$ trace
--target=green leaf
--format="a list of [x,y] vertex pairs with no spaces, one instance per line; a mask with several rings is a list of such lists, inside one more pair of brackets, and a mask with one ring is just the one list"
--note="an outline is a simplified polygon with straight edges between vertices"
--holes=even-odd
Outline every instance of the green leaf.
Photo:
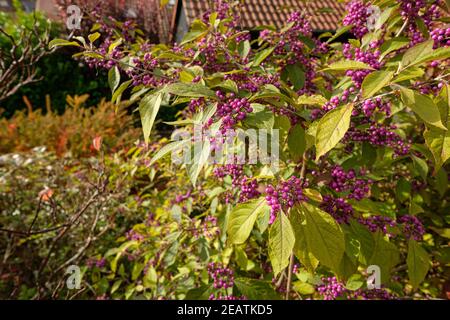
[[269,281],[259,280],[248,278],[239,277],[235,279],[235,284],[238,289],[243,296],[250,300],[280,300],[281,298],[277,292],[273,288]]
[[393,78],[394,72],[386,71],[375,71],[366,76],[362,83],[362,97],[365,99],[369,98],[376,94],[380,90],[384,87],[388,85]]
[[169,267],[175,263],[176,261],[177,256],[179,247],[179,243],[178,241],[174,241],[166,251],[165,250],[163,261],[165,266],[168,267]]
[[214,288],[212,284],[207,284],[209,285],[202,285],[201,287],[192,289],[188,291],[186,295],[185,300],[208,300],[210,295],[214,292]]
[[410,108],[425,122],[435,127],[440,129],[447,130],[442,123],[440,113],[438,108],[431,98],[427,96],[406,88],[400,86],[401,97],[404,104]]
[[119,38],[119,39],[110,44],[110,46],[108,48],[108,54],[111,54],[115,48],[122,44],[123,39],[121,38]]
[[136,241],[130,241],[124,243],[117,249],[117,253],[115,257],[111,262],[110,267],[111,267],[111,271],[116,272],[117,268],[117,264],[122,255],[130,248],[135,247],[136,247],[140,244]]
[[450,47],[440,47],[442,48],[438,48],[414,61],[411,65],[416,65],[432,61],[444,60],[450,57]]
[[[275,119],[273,112],[265,108],[260,111],[258,111],[248,114],[244,122],[246,125],[252,128],[265,129],[269,130],[273,129],[274,125]],[[252,106],[255,110],[254,104],[253,103]]]
[[438,191],[441,197],[442,198],[445,194],[448,188],[449,184],[447,172],[445,170],[442,166],[436,174],[434,184],[435,189]]
[[247,40],[245,41],[241,41],[238,46],[238,51],[241,58],[246,58],[250,52],[251,48],[250,42]]
[[145,96],[141,101],[139,105],[139,109],[143,130],[145,142],[148,144],[151,131],[162,101],[163,95],[160,91],[157,93],[152,93]]
[[317,105],[321,106],[325,104],[328,100],[324,97],[320,95],[313,95],[309,96],[303,95],[301,96],[299,96],[297,100],[297,104],[302,105]]
[[153,165],[154,163],[162,158],[171,152],[175,151],[180,150],[185,146],[191,143],[191,139],[184,139],[186,140],[177,141],[166,145],[159,150],[153,157],[149,165]]
[[132,275],[132,280],[135,281],[141,274],[145,266],[144,264],[140,263],[135,263],[132,270],[131,277]]
[[114,66],[116,67],[110,69],[108,73],[108,83],[110,87],[112,94],[116,90],[120,83],[120,72],[117,66]]
[[435,166],[434,170],[434,174],[436,174],[444,163],[450,158],[450,109],[449,105],[450,101],[450,89],[447,85],[444,94],[448,97],[441,100],[439,100],[437,105],[440,112],[441,117],[443,124],[447,129],[447,131],[432,127],[427,129],[424,134],[425,141],[427,146],[433,155]]
[[401,63],[401,65],[402,69],[407,68],[406,67],[414,65],[415,63],[432,52],[433,42],[434,41],[430,39],[430,40],[420,43],[417,45],[407,50],[403,56]]
[[264,197],[261,198],[250,201],[250,202],[238,204],[232,211],[229,219],[227,231],[228,235],[228,242],[231,244],[241,244],[245,242],[249,236],[254,226],[256,220],[259,214],[261,214],[266,210],[271,210],[268,206]]
[[344,136],[348,129],[350,124],[351,115],[353,110],[353,105],[349,104],[337,108],[328,112],[319,122],[317,128],[315,144],[316,146],[316,161],[323,155],[335,147]]
[[180,54],[176,54],[172,52],[164,52],[157,56],[157,58],[158,60],[165,59],[173,61],[186,61],[190,59],[185,56]]
[[352,218],[350,221],[350,232],[349,236],[358,243],[359,249],[358,257],[358,261],[364,265],[368,265],[371,257],[372,257],[375,244],[372,234],[367,228]]
[[313,255],[324,265],[333,270],[338,270],[345,251],[345,242],[344,235],[338,223],[327,213],[320,209],[306,202],[301,204],[299,208],[305,217],[305,222],[304,231],[307,244]]
[[413,163],[414,161],[414,166],[419,173],[422,178],[426,183],[427,180],[428,170],[428,166],[426,161],[416,156],[412,155]]
[[392,81],[392,83],[396,83],[412,79],[418,78],[423,76],[425,72],[424,71],[423,69],[416,67],[411,67],[400,72]]
[[282,270],[288,266],[290,257],[293,251],[294,246],[295,242],[295,238],[293,230],[291,225],[288,219],[283,212],[280,212],[277,217],[275,221],[272,225],[269,230],[269,255],[270,259],[273,269],[274,275],[277,276]]
[[222,88],[229,91],[236,93],[238,93],[238,87],[236,83],[232,80],[228,79],[215,86],[213,87],[215,88],[217,87]]
[[373,70],[373,68],[366,64],[362,62],[356,61],[339,61],[329,65],[329,66],[321,70],[322,71],[338,71],[357,70],[366,69]]
[[70,41],[62,39],[54,39],[49,42],[49,48],[52,49],[55,47],[64,46],[76,46],[80,47],[80,44],[74,41]]
[[211,149],[211,145],[209,139],[204,139],[204,141],[199,141],[194,143],[193,148],[193,158],[190,164],[187,165],[188,174],[193,185],[195,186],[199,175],[201,171],[205,166],[207,164],[208,158],[210,154]]
[[132,82],[132,80],[128,80],[128,81],[123,82],[115,91],[112,96],[111,102],[114,103],[115,101],[117,105],[120,102],[122,93],[127,89]]
[[347,281],[345,286],[348,290],[355,291],[359,289],[363,286],[365,281],[364,280],[361,274],[353,274]]
[[404,178],[403,177],[399,179],[398,180],[396,186],[395,192],[397,199],[401,202],[405,202],[410,199],[412,187],[411,183]]
[[99,32],[95,32],[95,33],[88,35],[88,40],[89,38],[90,43],[94,43],[100,36],[100,33]]
[[305,73],[302,69],[298,63],[296,64],[290,64],[286,66],[287,73],[289,79],[293,85],[295,91],[297,91],[304,87],[305,79]]
[[295,291],[302,295],[310,295],[314,293],[315,291],[315,290],[314,286],[308,283],[303,283],[299,281],[297,281],[293,283],[293,287]]
[[350,278],[356,271],[357,273],[357,265],[355,260],[346,253],[345,253],[342,258],[339,267],[335,272],[340,279],[346,280]]
[[196,98],[205,97],[215,98],[215,94],[214,91],[203,85],[199,83],[173,83],[175,84],[170,84],[164,88],[164,92],[165,92],[179,96]]
[[288,146],[290,154],[297,160],[301,158],[306,148],[306,135],[305,131],[302,126],[298,124],[293,127],[288,136]]
[[319,262],[314,256],[309,248],[307,243],[305,234],[304,217],[296,206],[291,212],[289,218],[291,222],[291,226],[293,227],[295,237],[294,254],[302,264],[309,272],[313,272],[318,267]]
[[424,279],[429,270],[430,266],[430,259],[426,251],[422,247],[419,243],[412,239],[410,239],[408,243],[408,253],[407,257],[408,275],[411,283],[414,288],[418,288],[420,284]]
[[373,254],[369,261],[368,265],[376,265],[380,267],[381,275],[381,283],[385,283],[389,281],[392,268],[400,262],[400,258],[399,251],[396,246],[392,243],[386,240],[384,235],[379,231],[372,235],[374,239]]
[[383,59],[387,55],[392,52],[402,48],[407,45],[409,44],[410,40],[406,38],[397,37],[392,39],[388,40],[382,44],[380,48],[381,54],[380,58]]
[[182,46],[185,44],[198,39],[206,35],[208,31],[208,28],[206,24],[199,19],[196,19],[192,24],[189,32],[185,34],[180,44]]
[[270,47],[272,48],[268,48],[261,51],[256,54],[253,62],[253,66],[259,66],[267,57],[271,55],[275,48],[276,47]]

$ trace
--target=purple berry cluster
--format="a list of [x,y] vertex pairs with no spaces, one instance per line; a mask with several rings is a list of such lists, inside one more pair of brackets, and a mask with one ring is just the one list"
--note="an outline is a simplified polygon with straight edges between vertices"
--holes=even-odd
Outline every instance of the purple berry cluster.
[[413,239],[417,241],[421,241],[423,238],[424,233],[425,235],[425,229],[422,222],[421,223],[420,219],[415,216],[411,215],[403,215],[405,216],[401,216],[398,220],[399,224],[401,224],[402,228],[403,235],[408,239],[412,238]]
[[258,181],[255,179],[251,179],[245,176],[244,176],[241,181],[240,185],[241,191],[240,195],[239,202],[246,202],[252,199],[259,197],[261,194],[258,190],[259,184],[258,186]]
[[230,22],[228,22],[227,26],[232,27],[234,27],[238,25],[239,20],[239,16],[233,12],[233,7],[230,2],[229,0],[214,0],[213,3],[214,6],[213,11],[211,9],[206,11],[202,16],[202,20],[205,24],[209,25],[210,21],[210,17],[213,12],[217,12],[217,19],[223,20],[227,18],[232,17],[232,18]]
[[157,76],[153,75],[152,73],[159,64],[158,60],[152,57],[151,53],[145,53],[142,58],[136,57],[132,59],[132,62],[135,67],[127,70],[127,74],[132,80],[134,86],[142,85],[147,86],[152,86],[154,87],[159,86],[168,82],[167,80]]
[[313,57],[314,52],[319,51],[321,52],[327,50],[326,45],[322,44],[318,40],[316,41],[317,45],[311,54],[306,52],[305,45],[301,38],[303,36],[310,36],[312,32],[312,28],[308,19],[305,15],[299,12],[293,12],[288,19],[288,23],[293,23],[292,27],[282,32],[274,32],[265,30],[260,33],[260,38],[266,41],[271,45],[275,46],[274,55],[277,56],[284,56],[285,58],[278,60],[278,64],[282,69],[288,65],[300,64],[305,72],[305,82],[303,87],[297,92],[300,94],[314,93],[316,87],[313,82],[316,75],[316,70],[315,62],[317,59]]
[[230,93],[228,98],[222,91],[217,91],[216,94],[217,97],[222,100],[218,105],[216,113],[216,117],[217,116],[222,119],[222,132],[225,132],[229,129],[233,128],[236,123],[243,120],[247,117],[247,114],[252,112],[253,110],[248,99],[244,98],[236,98],[234,93]]
[[448,28],[437,28],[431,31],[430,35],[434,42],[434,47],[435,49],[439,47],[446,47],[450,46],[450,27],[446,27]]
[[206,105],[206,101],[204,97],[201,97],[197,99],[192,99],[189,103],[187,108],[190,113],[193,114],[197,113],[198,112],[203,109]]
[[209,300],[217,300],[230,301],[247,300],[246,296],[238,297],[231,295],[223,295],[220,293],[217,294],[212,294],[209,296]]
[[361,110],[366,117],[371,117],[376,110],[377,110],[383,113],[387,116],[390,116],[391,112],[391,106],[390,102],[384,102],[381,97],[378,97],[374,99],[369,99],[364,101],[361,106]]
[[218,166],[213,170],[213,174],[218,178],[222,179],[226,176],[231,176],[232,181],[232,185],[235,187],[239,186],[244,173],[244,169],[243,165],[235,164],[226,164],[228,165]]
[[132,229],[127,232],[126,231],[125,237],[126,235],[127,240],[132,241],[143,241],[145,237],[143,235]]
[[367,27],[367,21],[369,17],[369,13],[367,9],[368,7],[363,1],[359,0],[353,0],[347,4],[346,8],[348,12],[343,21],[344,26],[353,25],[351,31],[357,38],[361,38],[369,31]]
[[320,295],[322,295],[324,300],[335,300],[336,298],[344,296],[347,292],[347,290],[341,282],[335,277],[324,277],[320,280],[322,280],[322,284],[318,285],[316,289]]
[[279,76],[278,74],[272,75],[264,75],[264,76],[256,74],[251,75],[247,73],[237,73],[233,74],[228,74],[224,76],[224,80],[232,80],[236,82],[239,90],[245,90],[254,93],[258,92],[264,85],[271,84],[277,87],[280,87]]
[[330,195],[324,195],[320,206],[324,211],[328,213],[340,224],[344,223],[347,224],[349,223],[354,214],[353,208],[350,204],[346,202],[344,198],[336,198]]
[[362,179],[358,179],[356,176],[355,170],[351,169],[347,172],[340,166],[337,165],[332,168],[331,173],[331,181],[327,184],[330,188],[337,192],[349,192],[347,197],[351,199],[360,200],[364,199],[369,194],[370,190],[370,185],[373,183],[371,179],[366,180]]
[[359,289],[353,292],[349,293],[349,299],[356,300],[394,300],[395,298],[394,296],[385,289],[383,288],[378,289],[374,288],[369,290]]
[[400,12],[403,20],[407,25],[406,32],[410,39],[410,46],[413,46],[425,40],[424,36],[418,25],[417,20],[422,19],[429,32],[432,33],[433,22],[441,17],[441,13],[439,8],[440,0],[436,0],[429,7],[426,0],[397,0],[400,4]]
[[308,187],[308,182],[294,176],[285,181],[281,181],[277,186],[268,185],[266,188],[266,200],[268,204],[271,208],[271,214],[269,223],[272,224],[275,220],[278,213],[282,210],[285,212],[289,209],[293,207],[297,203],[302,202],[307,200],[303,193],[303,188]]
[[[379,44],[376,42],[370,44],[370,50],[364,50],[358,47],[354,47],[348,43],[343,44],[343,55],[346,59],[359,61],[365,63],[371,67],[377,70],[382,66],[381,62],[378,60],[381,54],[380,50],[376,48]],[[361,88],[361,85],[364,79],[368,74],[372,72],[371,70],[349,70],[345,72],[347,76],[351,77],[354,84],[357,88]]]
[[414,18],[418,17],[419,15],[420,10],[426,6],[426,1],[424,0],[397,0],[400,4],[400,8],[401,12],[400,13],[403,19],[406,20],[406,19],[414,21]]
[[219,263],[214,263],[212,262],[208,264],[207,270],[209,275],[212,279],[213,281],[213,285],[215,289],[223,289],[232,288],[234,285],[234,271],[226,267]]
[[322,277],[322,284],[318,285],[317,288],[318,293],[322,295],[324,300],[348,299],[349,300],[389,300],[396,298],[391,294],[384,288],[376,289],[365,289],[361,288],[355,291],[352,291],[346,288],[343,283],[339,281],[336,277]]
[[393,131],[397,128],[394,124],[389,126],[373,122],[370,125],[368,129],[359,129],[355,128],[354,124],[352,123],[350,128],[346,134],[345,139],[346,141],[363,142],[367,142],[374,146],[385,146],[393,149],[395,153],[395,156],[403,156],[408,154],[410,149],[410,143],[403,140],[398,134]]
[[97,259],[95,258],[89,258],[86,263],[88,268],[94,268],[92,267],[102,268],[106,266],[106,260],[105,258],[101,258]]
[[393,235],[389,233],[389,228],[392,228],[396,226],[396,222],[391,218],[386,216],[377,215],[371,216],[365,218],[361,216],[358,220],[359,223],[366,226],[369,230],[370,231],[374,233],[378,231],[380,231],[384,234],[386,234],[390,236],[394,236]]

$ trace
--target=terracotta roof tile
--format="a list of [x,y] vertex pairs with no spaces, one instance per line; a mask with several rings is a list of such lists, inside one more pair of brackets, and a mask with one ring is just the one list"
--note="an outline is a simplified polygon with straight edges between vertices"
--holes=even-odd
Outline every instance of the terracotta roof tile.
[[[303,11],[310,17],[312,26],[314,30],[335,30],[340,23],[345,12],[345,3],[335,0],[245,0],[241,10],[242,23],[244,28],[251,28],[262,25],[274,25],[279,28],[284,25],[288,18],[290,13],[294,11]],[[209,9],[209,0],[183,0],[189,24]]]

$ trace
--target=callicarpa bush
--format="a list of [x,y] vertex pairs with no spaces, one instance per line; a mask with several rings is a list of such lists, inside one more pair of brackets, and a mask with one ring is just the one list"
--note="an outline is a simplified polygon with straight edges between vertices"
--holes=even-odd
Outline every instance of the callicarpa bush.
[[[179,107],[179,120],[169,123],[176,130],[192,133],[195,127],[226,135],[201,138],[174,139],[158,150],[146,152],[146,166],[163,172],[166,180],[164,197],[174,196],[158,209],[155,224],[141,224],[121,239],[121,246],[105,254],[109,269],[104,271],[102,297],[114,298],[189,299],[407,299],[443,298],[448,284],[450,200],[448,190],[450,147],[450,98],[448,1],[351,1],[341,27],[335,32],[313,36],[308,15],[294,11],[283,28],[261,27],[257,38],[239,27],[239,7],[232,2],[217,0],[211,11],[195,20],[182,41],[172,46],[150,44],[141,38],[124,39],[121,32],[111,32],[106,45],[96,32],[86,39],[54,40],[52,46],[69,45],[79,47],[80,54],[97,66],[108,68],[113,103],[119,101],[125,92],[129,93],[141,116],[144,136],[147,144],[160,109]],[[210,163],[207,155],[227,139],[236,140],[236,135],[228,134],[232,130],[265,130],[268,140],[279,139],[279,154],[277,167],[263,162]],[[175,167],[169,157],[182,149],[193,155],[193,159]],[[381,285],[375,288],[366,280],[375,276]],[[373,17],[369,8],[377,5],[381,15]],[[203,146],[201,153],[194,152],[196,142]],[[347,34],[349,39],[341,43],[342,34]]]

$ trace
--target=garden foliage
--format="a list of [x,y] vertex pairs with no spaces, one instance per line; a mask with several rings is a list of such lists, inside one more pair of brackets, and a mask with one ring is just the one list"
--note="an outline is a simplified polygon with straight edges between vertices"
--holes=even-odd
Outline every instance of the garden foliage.
[[[79,57],[108,71],[109,82],[115,104],[126,91],[138,105],[146,143],[153,143],[151,131],[161,109],[184,106],[178,121],[169,124],[192,132],[194,124],[223,133],[231,129],[278,129],[280,141],[280,171],[260,163],[211,165],[203,155],[180,167],[170,163],[171,151],[190,144],[190,140],[168,142],[162,148],[144,147],[143,160],[148,170],[158,170],[158,186],[141,186],[150,201],[156,199],[155,190],[166,199],[150,212],[148,220],[137,225],[119,240],[120,244],[105,253],[106,265],[96,266],[85,281],[101,284],[97,292],[101,297],[122,298],[165,298],[258,299],[311,297],[330,299],[439,297],[448,274],[449,234],[448,159],[450,155],[450,92],[448,68],[450,55],[447,1],[386,0],[372,2],[382,10],[373,28],[368,28],[370,2],[352,1],[343,25],[335,34],[325,33],[314,39],[307,15],[293,13],[284,28],[261,27],[258,39],[252,39],[250,33],[238,28],[238,8],[226,1],[216,1],[215,9],[195,21],[181,43],[171,46],[150,44],[138,37],[126,37],[122,32],[112,32],[106,46],[98,32],[84,39],[54,40],[52,46],[74,46],[80,49]],[[371,290],[366,287],[367,268],[379,266],[382,288]],[[346,31],[353,35],[347,43],[335,40]],[[205,140],[202,145],[209,151],[213,141]]]

